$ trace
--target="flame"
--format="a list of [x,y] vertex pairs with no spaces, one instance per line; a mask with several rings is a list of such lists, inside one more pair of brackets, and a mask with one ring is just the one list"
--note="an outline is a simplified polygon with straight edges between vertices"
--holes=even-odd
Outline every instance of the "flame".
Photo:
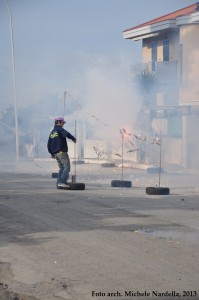
[[121,128],[120,130],[120,134],[121,134],[123,139],[125,140],[123,141],[130,143],[133,147],[134,145],[132,141],[131,141],[130,137],[132,134],[128,132],[127,131],[125,128]]

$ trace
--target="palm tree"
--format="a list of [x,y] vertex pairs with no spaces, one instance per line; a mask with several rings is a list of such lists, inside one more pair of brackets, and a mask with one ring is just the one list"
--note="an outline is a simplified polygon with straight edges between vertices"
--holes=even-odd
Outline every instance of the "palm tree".
[[[137,123],[137,128],[140,132],[143,135],[147,137],[147,140],[149,140],[151,135],[151,121],[153,117],[151,113],[152,112],[151,107],[156,105],[156,95],[158,84],[158,80],[157,73],[153,72],[149,70],[148,66],[143,70],[135,71],[131,73],[133,83],[142,102],[142,106],[138,114]],[[138,160],[143,163],[148,161],[148,149],[143,145],[142,149],[143,150],[138,153]]]
[[144,70],[140,72],[136,72],[136,71],[131,74],[132,75],[133,83],[136,87],[138,92],[142,99],[142,105],[146,106],[155,104],[154,102],[155,87],[157,87],[158,83],[157,73],[152,72],[147,69]]

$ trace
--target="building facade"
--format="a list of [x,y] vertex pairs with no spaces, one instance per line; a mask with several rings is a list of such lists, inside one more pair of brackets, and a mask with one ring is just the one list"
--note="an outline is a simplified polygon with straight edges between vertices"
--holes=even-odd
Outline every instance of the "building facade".
[[[153,101],[149,102],[143,109],[145,116],[148,112],[151,129],[151,135],[161,132],[163,143],[163,158],[165,163],[172,164],[181,165],[185,167],[199,167],[199,138],[197,132],[197,128],[199,128],[199,85],[198,81],[199,69],[199,2],[197,3],[160,17],[123,31],[123,38],[137,41],[142,40],[142,66],[141,71],[146,70],[150,73],[156,75],[158,83],[153,94]],[[132,73],[138,67],[135,65],[131,67]]]

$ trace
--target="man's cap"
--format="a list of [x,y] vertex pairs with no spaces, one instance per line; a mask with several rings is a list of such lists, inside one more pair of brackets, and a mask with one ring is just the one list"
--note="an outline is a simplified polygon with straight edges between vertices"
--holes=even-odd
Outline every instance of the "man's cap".
[[61,122],[66,123],[66,122],[63,117],[57,117],[56,116],[55,121],[57,121]]

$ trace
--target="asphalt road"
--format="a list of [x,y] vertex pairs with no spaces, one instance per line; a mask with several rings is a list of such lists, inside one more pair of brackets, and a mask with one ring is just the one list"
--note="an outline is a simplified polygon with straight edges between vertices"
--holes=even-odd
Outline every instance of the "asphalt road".
[[81,171],[77,178],[78,182],[83,182],[87,185],[85,191],[64,191],[55,189],[55,179],[51,178],[50,174],[30,174],[0,173],[0,300],[7,300],[79,300],[116,299],[120,300],[137,299],[199,299],[199,176],[188,174],[163,174],[163,184],[172,189],[169,196],[146,196],[145,187],[155,185],[157,181],[157,174],[149,175],[143,170],[125,170],[125,179],[132,180],[133,188],[111,188],[110,181],[119,177],[117,168],[104,169],[99,167],[81,166]]

